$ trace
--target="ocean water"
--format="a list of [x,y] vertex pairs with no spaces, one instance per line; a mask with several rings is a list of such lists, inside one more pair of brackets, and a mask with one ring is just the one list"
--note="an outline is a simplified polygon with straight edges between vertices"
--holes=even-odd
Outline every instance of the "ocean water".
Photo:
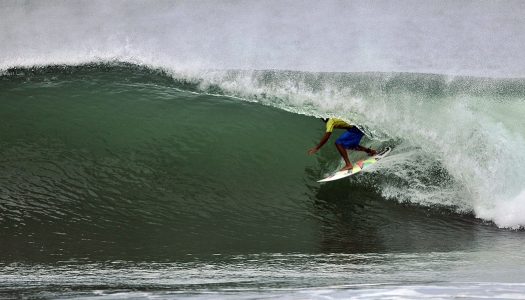
[[[525,299],[525,172],[525,65],[520,56],[525,44],[522,2],[397,2],[316,2],[266,1],[258,3],[227,1],[88,2],[84,1],[0,1],[0,299],[218,299],[452,299]],[[325,133],[321,117],[339,117],[359,125],[367,133],[361,144],[374,148],[393,147],[391,154],[372,168],[350,178],[325,184],[315,182],[342,165],[332,140],[314,157],[306,153]],[[363,154],[351,153],[352,161],[361,158]]]

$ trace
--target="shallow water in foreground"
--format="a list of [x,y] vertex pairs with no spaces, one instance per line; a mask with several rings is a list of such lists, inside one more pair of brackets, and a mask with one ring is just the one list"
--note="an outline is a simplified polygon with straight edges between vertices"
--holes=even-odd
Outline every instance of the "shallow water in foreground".
[[192,258],[178,262],[144,262],[118,261],[93,263],[77,262],[60,262],[53,264],[12,264],[2,266],[1,291],[3,296],[55,298],[106,299],[132,298],[136,299],[181,298],[221,298],[236,299],[269,298],[346,299],[353,297],[361,299],[373,299],[379,297],[400,297],[406,299],[417,299],[421,297],[440,298],[464,297],[469,298],[523,299],[523,257],[508,257],[508,253],[451,251],[447,252],[368,254],[263,254],[228,256],[216,255],[204,259]]

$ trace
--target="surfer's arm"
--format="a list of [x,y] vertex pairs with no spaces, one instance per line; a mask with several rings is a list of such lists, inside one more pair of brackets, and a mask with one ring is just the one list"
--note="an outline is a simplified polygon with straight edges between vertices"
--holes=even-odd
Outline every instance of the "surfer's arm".
[[331,135],[331,132],[326,132],[321,139],[321,140],[318,145],[310,149],[308,152],[311,156],[311,154],[315,154],[329,139]]

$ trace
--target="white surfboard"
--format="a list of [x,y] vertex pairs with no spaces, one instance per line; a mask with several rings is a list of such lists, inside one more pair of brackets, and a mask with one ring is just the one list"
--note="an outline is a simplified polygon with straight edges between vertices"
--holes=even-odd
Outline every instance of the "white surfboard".
[[353,169],[344,171],[340,171],[316,182],[325,182],[332,181],[348,177],[354,175],[362,170],[367,168],[374,164],[378,161],[386,156],[390,153],[391,149],[390,147],[387,147],[375,155],[366,159],[360,160],[353,164]]

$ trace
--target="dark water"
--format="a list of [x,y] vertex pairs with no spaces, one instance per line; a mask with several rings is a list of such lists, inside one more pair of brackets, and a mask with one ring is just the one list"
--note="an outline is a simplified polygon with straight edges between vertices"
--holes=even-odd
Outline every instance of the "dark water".
[[[518,283],[524,281],[523,232],[501,229],[469,212],[459,213],[452,205],[419,205],[385,197],[380,186],[394,177],[387,172],[367,172],[354,179],[320,185],[315,181],[337,167],[339,156],[330,143],[315,157],[305,153],[323,134],[323,123],[316,118],[226,96],[200,92],[192,82],[176,81],[161,72],[130,66],[89,65],[78,67],[14,70],[0,78],[0,296],[56,298],[80,297],[193,298],[265,298],[338,298],[383,296],[417,298],[419,294],[449,297],[463,293],[472,297],[512,295],[522,297],[525,288]],[[375,147],[403,144],[397,137],[379,141],[365,138],[363,144]],[[391,156],[401,155],[400,147]]]

